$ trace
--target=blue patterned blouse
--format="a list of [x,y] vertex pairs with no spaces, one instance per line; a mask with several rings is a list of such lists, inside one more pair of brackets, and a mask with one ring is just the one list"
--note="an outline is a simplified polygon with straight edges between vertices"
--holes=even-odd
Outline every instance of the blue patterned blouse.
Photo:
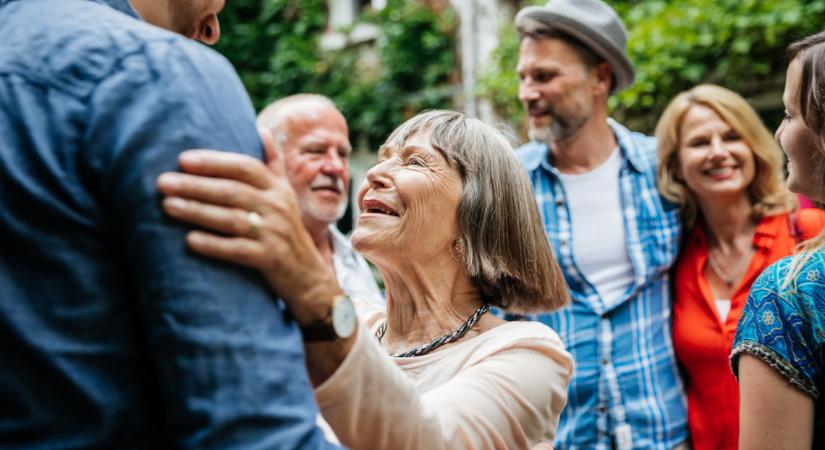
[[766,269],[753,285],[739,322],[731,356],[731,364],[734,374],[738,375],[738,357],[744,352],[759,358],[774,368],[793,385],[812,397],[816,403],[816,413],[814,448],[823,448],[823,425],[825,421],[825,410],[821,393],[825,385],[825,249],[819,249],[807,260],[792,283],[784,288],[784,281],[792,262],[792,257],[786,257]]

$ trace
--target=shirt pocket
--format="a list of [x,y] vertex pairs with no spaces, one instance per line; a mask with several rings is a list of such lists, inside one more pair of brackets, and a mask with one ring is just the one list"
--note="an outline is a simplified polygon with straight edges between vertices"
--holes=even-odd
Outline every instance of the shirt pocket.
[[680,218],[678,209],[671,209],[656,216],[642,217],[638,222],[638,234],[643,258],[648,269],[648,275],[657,275],[668,270],[674,262],[678,251],[679,225]]

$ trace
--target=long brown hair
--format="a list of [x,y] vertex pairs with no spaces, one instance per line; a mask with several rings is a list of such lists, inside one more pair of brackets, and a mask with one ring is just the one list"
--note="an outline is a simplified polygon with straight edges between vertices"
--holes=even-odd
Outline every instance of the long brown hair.
[[[798,90],[791,100],[797,102],[803,123],[817,136],[816,149],[820,174],[825,166],[825,30],[792,43],[787,50],[788,64],[792,63],[798,59],[800,64],[800,77]],[[813,252],[825,246],[825,228],[819,235],[802,244],[802,251],[794,258],[784,282],[783,287],[787,287],[791,285]]]
[[796,98],[803,121],[809,129],[815,133],[820,139],[820,151],[825,152],[825,123],[825,31],[807,37],[793,43],[788,47],[787,56],[789,64],[798,58],[801,64],[799,90],[796,94]]

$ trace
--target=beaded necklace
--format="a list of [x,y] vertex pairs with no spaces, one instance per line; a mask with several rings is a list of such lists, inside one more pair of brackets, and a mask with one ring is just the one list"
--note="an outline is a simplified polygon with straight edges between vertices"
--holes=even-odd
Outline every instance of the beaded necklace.
[[[406,352],[390,355],[393,357],[407,357],[420,356],[430,352],[443,345],[454,342],[464,336],[478,321],[482,315],[489,311],[490,305],[485,303],[472,314],[468,318],[460,327],[453,332],[436,339],[429,343],[415,348]],[[387,328],[387,323],[385,320],[376,331],[375,336],[380,344]]]

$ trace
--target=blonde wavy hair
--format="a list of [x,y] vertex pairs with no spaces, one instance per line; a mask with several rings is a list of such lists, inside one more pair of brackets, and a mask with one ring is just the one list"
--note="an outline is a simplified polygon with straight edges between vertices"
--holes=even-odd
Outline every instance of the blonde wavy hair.
[[659,120],[655,133],[658,143],[658,162],[657,179],[660,192],[667,199],[681,206],[682,221],[688,230],[694,226],[700,214],[698,203],[694,195],[678,175],[678,153],[682,134],[681,125],[686,114],[693,105],[704,106],[713,110],[739,135],[751,149],[755,160],[755,176],[748,188],[754,222],[765,216],[780,214],[794,210],[798,205],[796,198],[786,187],[782,173],[783,154],[753,108],[737,93],[717,85],[703,84],[677,95],[670,103]]

